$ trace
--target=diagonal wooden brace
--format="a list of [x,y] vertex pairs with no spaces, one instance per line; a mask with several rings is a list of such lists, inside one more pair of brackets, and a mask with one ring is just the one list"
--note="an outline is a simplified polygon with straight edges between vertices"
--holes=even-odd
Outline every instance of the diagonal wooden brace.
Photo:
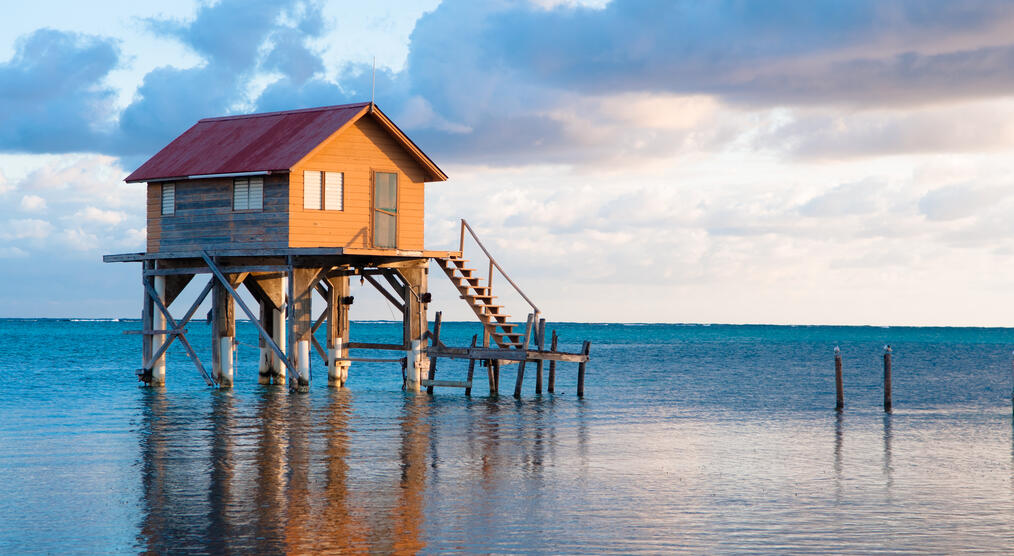
[[181,322],[177,323],[152,286],[147,277],[143,282],[147,293],[152,299],[155,305],[164,315],[168,324],[176,333],[171,335],[150,360],[145,363],[145,368],[150,368],[151,364],[159,358],[168,348],[174,338],[179,337],[181,343],[209,386],[214,386],[215,382],[211,379],[196,353],[186,338],[182,327],[187,324],[202,301],[211,290],[211,281],[206,287]]
[[401,312],[404,313],[405,309],[403,304],[393,295],[386,290],[378,281],[368,274],[362,274],[362,277],[372,284],[377,290]]
[[208,266],[220,283],[222,283],[229,293],[247,316],[251,323],[255,325],[261,337],[265,342],[275,353],[286,367],[288,371],[287,375],[290,391],[299,388],[296,382],[298,373],[284,353],[265,329],[257,317],[240,297],[229,281],[222,273],[209,255],[207,251],[202,251],[202,257]]

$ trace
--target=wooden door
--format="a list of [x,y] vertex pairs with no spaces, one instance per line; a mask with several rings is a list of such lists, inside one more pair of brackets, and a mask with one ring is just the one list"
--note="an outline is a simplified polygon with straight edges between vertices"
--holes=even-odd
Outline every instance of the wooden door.
[[397,173],[374,172],[373,213],[372,223],[373,231],[373,247],[393,249],[397,247],[397,216],[398,196]]

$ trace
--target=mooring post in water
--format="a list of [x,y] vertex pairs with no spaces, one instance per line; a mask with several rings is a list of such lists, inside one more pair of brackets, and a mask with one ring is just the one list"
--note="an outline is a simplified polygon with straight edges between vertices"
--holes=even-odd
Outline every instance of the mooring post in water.
[[839,346],[835,346],[834,350],[835,372],[836,394],[836,410],[841,411],[844,406],[843,379],[842,372],[842,358]]
[[[545,331],[546,319],[543,318],[539,320],[537,331],[537,349],[540,351],[544,351],[545,347]],[[536,363],[536,385],[535,394],[542,394],[543,372],[544,361],[540,359]]]
[[[548,380],[547,389],[549,393],[554,393],[555,387],[555,379],[556,361],[552,359],[549,363]],[[558,337],[557,333],[554,329],[552,332],[551,346],[550,348],[551,352],[556,352],[558,344]]]
[[892,358],[892,349],[890,345],[885,345],[884,348],[883,362],[884,368],[884,412],[892,412],[891,378]]
[[[585,371],[587,358],[579,363],[578,372],[577,397],[584,397]],[[582,349],[582,354],[586,356],[590,353],[590,341],[584,341]]]

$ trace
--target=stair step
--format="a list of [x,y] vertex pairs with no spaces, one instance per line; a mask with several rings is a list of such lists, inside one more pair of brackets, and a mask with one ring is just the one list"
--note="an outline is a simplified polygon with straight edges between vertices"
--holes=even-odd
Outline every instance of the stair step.
[[457,271],[455,272],[459,272],[465,277],[471,277],[471,275],[477,270],[473,268],[457,268],[453,270]]
[[469,388],[473,387],[470,381],[466,381],[432,380],[424,379],[420,381],[420,385],[424,387],[448,387]]

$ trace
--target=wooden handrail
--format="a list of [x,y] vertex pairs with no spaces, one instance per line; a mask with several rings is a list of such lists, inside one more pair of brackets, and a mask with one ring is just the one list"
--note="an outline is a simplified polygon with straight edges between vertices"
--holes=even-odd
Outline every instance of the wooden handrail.
[[[461,219],[461,238],[459,247],[459,251],[463,251],[464,237],[464,231],[467,229],[470,234],[482,251],[488,258],[491,264],[491,268],[495,267],[519,294],[532,308],[537,319],[540,311],[534,303],[507,274],[501,266],[496,261],[480,240],[475,232],[465,219]],[[492,274],[490,274],[490,282],[492,278]]]

